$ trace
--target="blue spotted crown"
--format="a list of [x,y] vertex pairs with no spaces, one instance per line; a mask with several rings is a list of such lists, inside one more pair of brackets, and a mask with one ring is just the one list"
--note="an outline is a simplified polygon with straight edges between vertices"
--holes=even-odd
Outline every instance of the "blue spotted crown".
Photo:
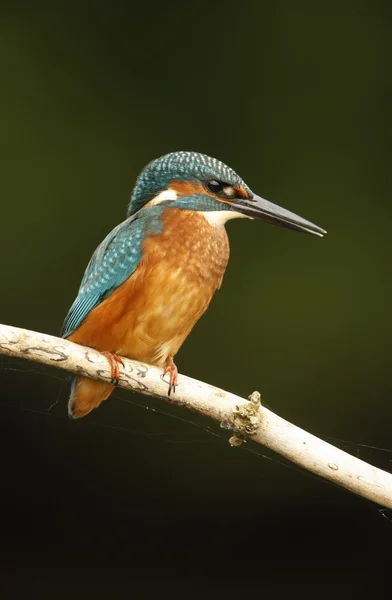
[[226,183],[232,186],[242,186],[248,191],[250,190],[235,171],[220,161],[216,159],[200,153],[184,151],[170,153],[152,161],[146,166],[137,179],[131,198],[128,210],[127,217],[138,211],[143,205],[161,191],[165,189],[170,181],[174,179],[187,180],[185,181],[199,180],[206,181],[210,179],[215,179]]

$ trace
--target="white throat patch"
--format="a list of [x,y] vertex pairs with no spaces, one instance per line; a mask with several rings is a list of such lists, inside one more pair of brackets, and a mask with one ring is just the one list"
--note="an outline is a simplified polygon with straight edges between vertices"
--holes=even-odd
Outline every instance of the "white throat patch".
[[229,220],[237,218],[252,218],[239,212],[233,211],[229,211],[224,210],[220,211],[201,211],[202,216],[203,215],[210,225],[217,226],[222,226]]

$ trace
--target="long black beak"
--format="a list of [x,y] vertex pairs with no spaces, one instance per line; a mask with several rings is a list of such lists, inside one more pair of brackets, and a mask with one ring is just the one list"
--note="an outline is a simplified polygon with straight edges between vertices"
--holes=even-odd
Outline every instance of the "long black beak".
[[295,214],[276,205],[254,194],[252,199],[245,199],[237,200],[231,204],[233,210],[240,212],[252,218],[286,228],[315,235],[322,237],[326,232],[325,230]]

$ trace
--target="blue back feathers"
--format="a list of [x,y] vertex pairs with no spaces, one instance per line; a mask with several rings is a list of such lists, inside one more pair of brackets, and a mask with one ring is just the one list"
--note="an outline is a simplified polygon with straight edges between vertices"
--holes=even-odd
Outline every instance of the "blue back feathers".
[[97,306],[131,275],[139,263],[142,253],[142,242],[146,232],[159,233],[161,224],[160,217],[163,209],[157,206],[151,208],[143,214],[143,211],[125,221],[112,230],[95,251],[84,274],[79,290],[78,295],[70,309],[64,323],[61,335],[67,337],[77,329],[89,312]]
[[138,177],[133,191],[128,209],[128,217],[136,212],[147,202],[158,193],[166,188],[171,180],[176,179],[190,181],[194,180],[205,181],[212,179],[225,182],[229,185],[236,186],[241,185],[248,191],[250,190],[235,171],[223,163],[216,159],[200,153],[184,151],[180,151],[165,155],[149,163]]

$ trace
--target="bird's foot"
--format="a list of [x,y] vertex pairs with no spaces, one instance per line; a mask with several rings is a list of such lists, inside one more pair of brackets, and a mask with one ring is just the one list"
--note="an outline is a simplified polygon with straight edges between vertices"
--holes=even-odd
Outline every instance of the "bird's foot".
[[166,361],[166,364],[164,372],[162,378],[164,378],[166,374],[169,374],[169,381],[168,396],[170,396],[172,391],[175,392],[175,389],[178,384],[178,370],[172,358],[168,358]]
[[113,386],[117,386],[119,382],[119,378],[120,374],[119,369],[119,364],[121,364],[124,368],[124,364],[121,358],[115,353],[106,351],[101,352],[108,360],[110,365],[111,373],[111,382],[110,382]]

